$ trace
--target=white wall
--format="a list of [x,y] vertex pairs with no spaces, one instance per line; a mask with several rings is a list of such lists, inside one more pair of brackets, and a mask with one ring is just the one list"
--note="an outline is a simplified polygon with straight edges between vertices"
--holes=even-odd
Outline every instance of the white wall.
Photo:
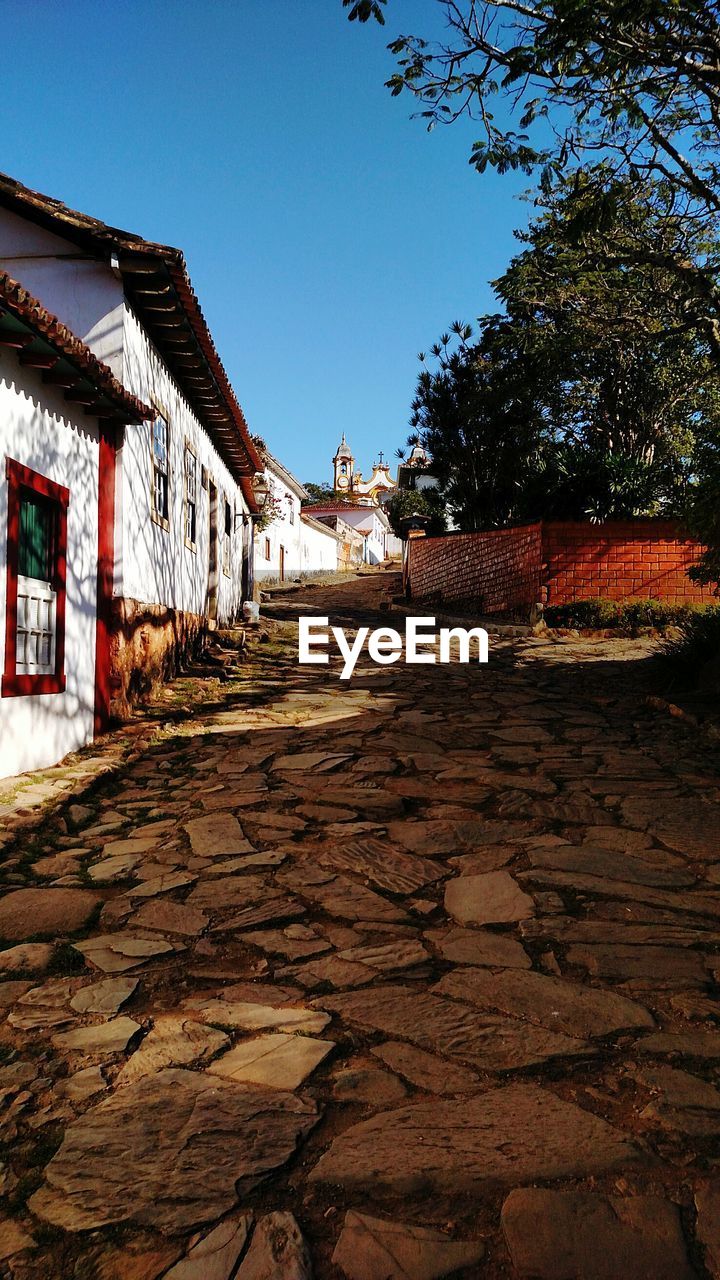
[[279,514],[266,528],[255,535],[255,580],[259,581],[280,578],[280,548],[284,548],[285,578],[299,575],[303,569],[303,528],[300,518],[301,500],[269,465],[265,471],[265,477],[273,497],[281,502]]
[[122,378],[123,283],[112,273],[109,265],[86,256],[72,243],[8,211],[0,209],[0,270],[5,271],[42,302],[43,306],[62,321],[76,336],[86,341],[97,356],[111,367],[116,376]]
[[[202,615],[207,603],[209,552],[209,491],[200,487],[201,468],[205,466],[218,490],[218,528],[223,534],[223,499],[227,496],[233,512],[229,577],[222,570],[222,550],[218,548],[218,622],[229,622],[241,612],[243,538],[250,538],[250,526],[241,519],[248,510],[242,493],[130,308],[125,308],[123,385],[150,406],[155,399],[167,412],[170,432],[169,527],[168,531],[151,519],[152,451],[152,422],[127,427],[121,453],[119,482],[116,491],[116,560],[115,593],[146,604],[157,604]],[[190,441],[197,455],[197,543],[194,551],[185,545],[184,456],[186,439]]]
[[338,554],[340,543],[337,537],[329,530],[324,532],[303,520],[301,524],[302,534],[302,573],[335,573],[338,568]]
[[205,612],[208,582],[209,534],[208,490],[198,493],[198,539],[195,553],[184,545],[184,444],[187,437],[196,449],[199,470],[204,464],[218,488],[218,523],[222,526],[224,494],[228,496],[233,513],[230,577],[223,573],[221,561],[218,576],[218,621],[226,622],[239,614],[242,602],[242,541],[251,537],[250,528],[234,517],[248,512],[241,491],[124,299],[122,283],[107,265],[86,256],[72,244],[16,215],[0,210],[0,268],[18,280],[102,359],[130,391],[149,404],[153,396],[169,410],[171,446],[170,528],[167,532],[150,520],[151,450],[151,423],[128,427],[121,453],[116,499],[116,561],[115,592],[142,603],[163,605],[199,614]]
[[382,563],[386,556],[385,538],[386,534],[385,525],[374,507],[358,507],[356,511],[343,511],[343,519],[365,534],[365,547],[364,554],[365,562],[372,565]]
[[67,685],[65,693],[0,698],[0,773],[2,777],[51,765],[92,739],[94,701],[99,433],[95,421],[67,405],[60,391],[44,386],[37,371],[21,368],[14,353],[0,347],[0,671],[4,668],[7,537],[7,483],[4,460],[9,457],[71,491],[67,517],[67,554],[65,668]]

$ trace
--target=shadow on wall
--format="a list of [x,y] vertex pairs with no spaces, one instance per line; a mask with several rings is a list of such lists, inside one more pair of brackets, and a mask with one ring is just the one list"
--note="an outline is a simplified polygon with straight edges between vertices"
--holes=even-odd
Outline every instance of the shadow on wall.
[[[210,490],[201,486],[201,472],[207,469],[217,487],[217,528],[222,538],[224,515],[221,498],[226,495],[231,502],[230,574],[223,572],[221,546],[218,550],[218,621],[226,624],[239,618],[242,608],[244,527],[234,516],[245,510],[237,484],[208,442],[207,435],[134,318],[128,314],[125,347],[124,383],[149,404],[154,399],[166,409],[169,420],[169,528],[165,528],[151,517],[152,465],[152,423],[126,427],[123,448],[123,485],[119,487],[118,528],[123,531],[116,552],[126,563],[116,565],[116,589],[118,594],[141,603],[158,603],[188,615],[202,616],[207,610],[210,554]],[[196,542],[193,549],[185,542],[185,446],[188,439],[197,451]]]

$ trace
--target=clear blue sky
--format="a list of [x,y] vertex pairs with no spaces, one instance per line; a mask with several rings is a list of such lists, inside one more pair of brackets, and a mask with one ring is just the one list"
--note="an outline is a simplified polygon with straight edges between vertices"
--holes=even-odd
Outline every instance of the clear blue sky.
[[392,99],[383,85],[395,65],[385,46],[395,33],[437,31],[441,10],[435,0],[390,0],[386,27],[350,25],[338,0],[201,0],[0,0],[3,55],[0,168],[30,185],[115,225],[183,248],[198,296],[251,427],[302,480],[330,480],[330,460],[343,429],[365,474],[380,447],[390,456],[405,439],[419,351],[427,348],[454,319],[472,320],[494,306],[488,281],[500,273],[514,250],[513,228],[525,224],[529,206],[513,197],[528,186],[523,176],[477,176],[466,162],[476,127],[467,123],[428,134],[405,98]]

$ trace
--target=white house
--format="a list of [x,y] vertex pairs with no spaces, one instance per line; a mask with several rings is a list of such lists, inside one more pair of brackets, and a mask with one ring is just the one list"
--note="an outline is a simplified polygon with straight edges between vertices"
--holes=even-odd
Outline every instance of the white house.
[[281,462],[263,446],[261,453],[265,466],[265,478],[269,493],[269,499],[264,516],[260,518],[255,536],[255,581],[283,581],[288,578],[314,576],[337,571],[339,562],[338,548],[342,541],[335,532],[306,518],[302,503],[309,496],[303,486]]
[[320,521],[332,525],[339,518],[363,536],[363,563],[374,565],[381,563],[395,552],[395,539],[387,516],[381,507],[367,503],[356,503],[340,498],[325,501],[305,507],[304,513]]
[[[114,712],[124,714],[132,700],[173,669],[209,628],[234,621],[252,590],[252,517],[259,510],[252,485],[262,466],[190,282],[181,252],[105,225],[0,175],[0,270],[17,279],[64,328],[107,367],[96,377],[114,376],[120,392],[138,407],[123,418],[105,416],[98,443],[101,507],[99,524],[93,484],[69,486],[69,509],[82,510],[89,561],[77,564],[77,573],[96,575],[98,559],[105,588],[100,594],[93,721],[97,732]],[[38,375],[46,397],[53,392],[68,413],[69,393],[53,365]],[[90,430],[98,388],[87,386],[74,401],[86,432]],[[5,420],[0,420],[0,461],[13,460],[20,450]],[[48,438],[46,456],[37,458],[39,474],[53,480],[54,443]],[[8,482],[3,476],[0,513],[7,534]],[[73,438],[74,467],[87,446]],[[68,682],[71,650],[65,651]],[[58,752],[48,746],[45,763]],[[27,712],[33,723],[35,699]]]
[[112,566],[105,558],[104,538],[111,512],[115,473],[107,473],[108,439],[125,425],[137,430],[152,410],[125,390],[107,367],[18,284],[0,272],[0,444],[3,457],[0,482],[0,632],[0,777],[47,766],[91,740],[95,728],[99,695],[97,654],[106,642],[105,624],[112,586]]
[[337,572],[343,568],[341,561],[343,539],[341,534],[327,527],[303,511],[301,515],[302,533],[302,543],[301,547],[303,563],[301,572],[304,577],[317,576]]

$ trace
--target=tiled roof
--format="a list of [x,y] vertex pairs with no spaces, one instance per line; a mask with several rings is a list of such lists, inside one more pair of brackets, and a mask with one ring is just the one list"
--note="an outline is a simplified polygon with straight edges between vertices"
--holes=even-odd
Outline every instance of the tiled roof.
[[307,509],[302,509],[300,518],[303,523],[316,530],[334,538],[338,541],[342,541],[342,536],[334,530],[328,525],[317,519],[307,514]]
[[306,489],[288,469],[265,446],[264,450],[259,450],[267,469],[294,491],[297,497],[303,499],[308,496]]
[[[153,417],[153,410],[127,391],[108,367],[96,357],[83,341],[78,338],[21,285],[4,272],[0,272],[0,345],[15,346],[20,353],[20,363],[49,371],[66,362],[76,376],[72,379],[76,390],[81,383],[89,383],[97,393],[96,401],[87,404],[88,412],[127,423],[138,423]],[[70,383],[63,380],[62,384],[69,391]],[[50,348],[52,353],[43,352],[43,348]],[[52,352],[58,358],[53,361]]]
[[338,499],[303,505],[303,511],[307,514],[315,514],[318,512],[340,512],[344,510],[361,510],[369,511],[373,509],[372,505],[363,503],[350,501],[345,499]]
[[122,277],[125,294],[200,421],[235,474],[245,478],[243,490],[254,508],[249,478],[263,467],[250,436],[247,423],[228,379],[189,277],[183,254],[179,249],[152,242],[71,209],[57,200],[34,191],[6,175],[0,173],[0,205],[75,243],[99,260],[111,261]]

